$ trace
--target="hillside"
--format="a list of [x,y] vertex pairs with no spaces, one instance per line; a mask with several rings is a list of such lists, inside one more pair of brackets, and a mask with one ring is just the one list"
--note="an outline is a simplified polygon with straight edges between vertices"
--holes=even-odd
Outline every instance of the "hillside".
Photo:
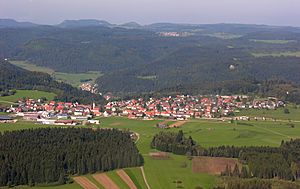
[[92,94],[88,92],[82,91],[67,84],[55,81],[51,76],[45,73],[27,71],[11,64],[6,61],[0,61],[0,92],[7,91],[14,89],[37,90],[52,92],[56,93],[56,99],[63,101],[77,101],[82,103],[101,102],[102,98],[98,95],[98,96]]
[[[184,88],[188,91],[199,93],[207,91],[220,92],[226,83],[239,83],[246,81],[251,83],[251,87],[266,80],[279,80],[299,84],[300,78],[299,70],[300,66],[300,29],[291,27],[278,27],[259,25],[226,24],[202,25],[159,23],[143,26],[136,23],[129,23],[121,25],[111,24],[105,21],[91,20],[70,20],[55,26],[40,26],[28,28],[0,28],[0,57],[27,61],[39,66],[50,68],[56,72],[75,73],[85,73],[91,71],[99,71],[103,74],[97,80],[101,92],[111,92],[119,94],[144,93],[162,91],[176,92],[176,90]],[[178,37],[167,36],[174,35]]]

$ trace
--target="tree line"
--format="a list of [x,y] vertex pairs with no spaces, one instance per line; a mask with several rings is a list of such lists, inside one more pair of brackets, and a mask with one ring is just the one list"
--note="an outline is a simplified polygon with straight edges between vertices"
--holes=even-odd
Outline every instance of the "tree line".
[[120,168],[129,167],[133,167],[142,165],[143,159],[128,132],[113,129],[101,130],[97,130],[78,128],[42,128],[37,129],[14,131],[7,131],[0,135],[0,186],[28,185],[56,183],[63,184],[68,181],[71,175],[93,173],[97,171],[107,171]]

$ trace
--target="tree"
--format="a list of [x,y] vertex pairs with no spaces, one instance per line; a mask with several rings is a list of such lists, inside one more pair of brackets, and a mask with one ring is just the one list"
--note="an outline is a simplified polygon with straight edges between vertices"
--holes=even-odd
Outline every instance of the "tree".
[[290,112],[288,108],[284,108],[284,112],[285,114],[289,114]]

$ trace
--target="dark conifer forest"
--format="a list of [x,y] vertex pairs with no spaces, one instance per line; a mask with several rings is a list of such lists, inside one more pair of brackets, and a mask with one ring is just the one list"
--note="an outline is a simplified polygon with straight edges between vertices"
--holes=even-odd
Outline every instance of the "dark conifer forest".
[[139,166],[143,163],[142,158],[131,138],[129,133],[114,129],[100,130],[69,128],[64,129],[58,128],[45,128],[41,129],[26,130],[6,132],[0,135],[0,186],[29,185],[53,183],[62,184],[68,181],[70,175],[80,175],[90,173],[94,173],[97,171],[107,171],[119,168]]

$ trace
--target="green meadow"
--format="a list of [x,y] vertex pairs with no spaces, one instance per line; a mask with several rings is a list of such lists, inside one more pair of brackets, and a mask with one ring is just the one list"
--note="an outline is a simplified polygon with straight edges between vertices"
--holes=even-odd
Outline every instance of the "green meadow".
[[13,104],[18,101],[18,99],[26,97],[24,98],[27,98],[38,99],[42,97],[46,97],[47,100],[53,100],[56,95],[56,94],[48,92],[41,91],[35,90],[16,90],[16,93],[14,95],[8,96],[0,97],[0,104],[5,103],[9,104]]
[[96,79],[102,75],[101,73],[96,71],[92,71],[84,73],[70,73],[56,72],[55,70],[48,68],[40,66],[35,65],[25,61],[10,61],[10,63],[11,63],[22,68],[30,71],[34,71],[47,73],[51,75],[55,80],[60,81],[71,84],[72,86],[77,87],[83,82],[80,81],[88,80],[92,80],[90,81],[95,82]]
[[242,115],[253,117],[263,117],[276,119],[290,121],[288,120],[296,121],[300,121],[300,107],[295,105],[290,105],[286,107],[289,111],[289,113],[284,113],[284,108],[279,108],[275,110],[271,110],[263,109],[262,110],[256,109],[248,109],[242,110],[239,112],[235,113],[236,116],[244,116]]
[[[216,176],[207,174],[193,173],[191,167],[191,161],[185,156],[175,155],[171,154],[169,159],[162,160],[153,158],[149,156],[149,152],[156,151],[149,147],[153,136],[157,133],[162,131],[171,132],[178,132],[181,128],[187,136],[191,136],[197,141],[199,145],[206,147],[224,145],[235,145],[240,146],[244,145],[273,146],[279,146],[282,140],[287,140],[300,137],[300,122],[292,122],[293,128],[290,122],[284,121],[238,121],[233,123],[213,120],[191,120],[180,128],[169,129],[165,130],[156,128],[155,125],[164,120],[132,120],[120,117],[111,117],[109,118],[99,118],[101,123],[98,127],[103,128],[115,128],[129,130],[139,133],[140,138],[136,144],[144,158],[145,162],[144,166],[146,177],[152,189],[169,189],[176,188],[176,181],[181,181],[179,185],[185,188],[193,188],[200,186],[206,189],[212,188],[220,179]],[[48,126],[35,124],[31,122],[20,121],[14,124],[0,124],[0,132],[4,131],[44,127],[50,127]],[[146,188],[139,168],[129,168],[125,170],[135,183],[143,189]],[[127,188],[123,181],[117,176],[115,170],[107,173],[121,188]],[[74,184],[69,185],[65,185],[65,188],[72,187],[76,189],[80,186]],[[63,186],[49,188],[58,189]]]

